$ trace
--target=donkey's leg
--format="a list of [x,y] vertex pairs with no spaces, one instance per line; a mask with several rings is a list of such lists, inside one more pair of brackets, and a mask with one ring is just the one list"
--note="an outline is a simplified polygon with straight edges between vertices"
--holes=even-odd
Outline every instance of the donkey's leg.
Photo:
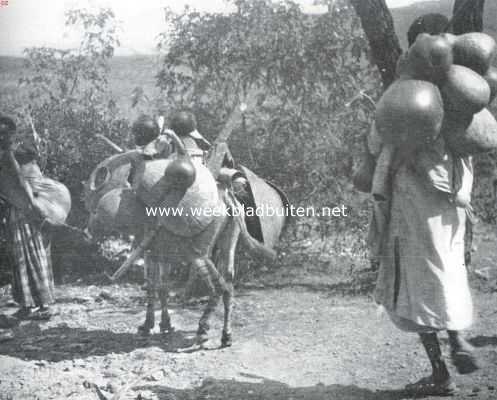
[[209,319],[211,315],[219,303],[220,297],[216,290],[211,278],[208,263],[211,261],[206,258],[197,258],[192,262],[192,266],[196,271],[206,285],[209,292],[209,299],[206,307],[200,319],[197,334],[198,341],[202,342],[207,340],[207,334],[210,328]]
[[[220,295],[216,290],[216,286],[225,286],[224,280],[219,274],[211,260],[213,249],[219,236],[226,224],[227,220],[225,216],[217,218],[210,224],[208,228],[198,235],[192,243],[192,249],[194,256],[191,264],[206,285],[209,292],[209,300],[203,314],[200,319],[197,334],[197,340],[201,342],[207,340],[207,332],[209,329],[209,318],[219,303]],[[213,284],[213,277],[215,281]]]
[[168,280],[171,265],[163,261],[160,264],[160,282],[159,297],[161,305],[161,314],[160,331],[163,333],[169,332],[169,333],[173,331],[169,314],[168,309],[168,301],[169,293]]
[[148,250],[145,254],[145,272],[146,290],[147,302],[146,317],[145,321],[143,325],[139,326],[138,330],[141,334],[148,335],[151,329],[153,329],[155,324],[155,309],[156,285],[157,280],[159,277],[159,264],[157,258],[151,255]]
[[232,337],[231,318],[234,290],[234,265],[236,249],[240,231],[239,227],[232,219],[223,231],[218,241],[218,250],[215,262],[226,283],[226,289],[223,293],[224,317],[224,322],[221,343],[221,347],[227,347],[232,345]]

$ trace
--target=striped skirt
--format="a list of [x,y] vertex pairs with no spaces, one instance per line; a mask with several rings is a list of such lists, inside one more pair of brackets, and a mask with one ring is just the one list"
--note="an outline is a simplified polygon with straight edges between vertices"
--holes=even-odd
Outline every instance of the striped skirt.
[[12,291],[14,300],[23,307],[32,307],[50,304],[54,302],[54,282],[49,243],[43,240],[42,233],[39,228],[28,222],[22,214],[12,206],[10,213],[8,227],[8,231],[10,238],[11,251],[10,252],[13,270],[13,278]]

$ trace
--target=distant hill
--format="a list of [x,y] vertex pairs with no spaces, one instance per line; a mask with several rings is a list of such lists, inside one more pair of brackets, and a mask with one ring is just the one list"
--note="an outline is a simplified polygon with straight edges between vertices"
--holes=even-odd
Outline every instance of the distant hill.
[[[437,1],[431,1],[416,3],[409,6],[391,9],[391,11],[394,21],[395,29],[403,48],[407,48],[407,32],[410,25],[417,17],[427,13],[440,13],[450,18],[452,15],[454,0],[441,0]],[[486,0],[484,11],[484,32],[492,35],[497,41],[497,1],[493,0]]]
[[24,66],[24,60],[20,57],[0,56],[0,96],[8,93],[16,89],[18,80],[21,76],[21,72]]
[[[155,79],[159,66],[158,61],[158,57],[153,55],[139,55],[137,56],[120,56],[114,57],[111,61],[111,70],[109,81],[112,97],[117,102],[120,109],[125,113],[135,114],[137,110],[131,110],[131,95],[134,88],[141,85],[146,94],[153,98],[156,93]],[[24,64],[24,59],[20,57],[0,56],[0,104],[7,99],[18,90],[17,84],[23,74]]]
[[[134,56],[117,56],[112,59],[111,64],[110,84],[112,96],[123,112],[131,118],[139,111],[131,109],[131,93],[135,87],[140,86],[144,89],[145,93],[152,97],[157,94],[155,76],[158,70],[158,57],[153,55],[138,55]],[[454,0],[442,0],[417,3],[407,7],[395,8],[391,10],[394,20],[396,32],[404,49],[408,46],[406,38],[408,28],[414,19],[423,14],[433,12],[441,13],[450,17],[452,13],[453,4]],[[23,59],[19,57],[0,56],[0,104],[17,91],[17,83],[23,72]],[[485,8],[484,31],[492,35],[497,39],[497,0],[486,0]]]

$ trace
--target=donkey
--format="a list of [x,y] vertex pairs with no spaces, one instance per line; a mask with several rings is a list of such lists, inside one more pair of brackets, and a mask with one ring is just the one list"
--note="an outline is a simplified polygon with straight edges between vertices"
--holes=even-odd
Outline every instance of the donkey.
[[[209,329],[209,320],[222,296],[224,308],[224,321],[221,340],[222,347],[232,345],[231,315],[234,290],[233,286],[235,254],[239,238],[250,253],[273,261],[276,254],[273,249],[251,236],[247,228],[240,204],[228,186],[218,183],[217,200],[214,209],[228,211],[217,213],[209,224],[199,232],[192,236],[178,235],[165,224],[151,223],[144,214],[145,205],[140,204],[135,192],[128,182],[132,164],[139,154],[135,151],[113,156],[99,164],[86,184],[85,200],[90,213],[87,230],[96,237],[115,231],[143,237],[134,254],[145,253],[145,264],[147,273],[147,308],[145,322],[139,328],[139,333],[148,334],[155,324],[154,312],[155,306],[155,295],[158,291],[161,307],[160,331],[166,333],[173,330],[168,310],[168,277],[171,264],[190,266],[190,279],[197,274],[205,284],[209,293],[209,299],[198,325],[197,340],[200,344],[206,340]],[[266,200],[270,198],[271,206],[284,208],[286,203],[280,192],[267,184]],[[284,225],[286,216],[275,216],[274,226],[279,227],[270,234],[278,238]],[[268,238],[268,243],[275,243],[274,237]],[[119,277],[125,265],[113,277]],[[126,266],[132,264],[128,258]]]

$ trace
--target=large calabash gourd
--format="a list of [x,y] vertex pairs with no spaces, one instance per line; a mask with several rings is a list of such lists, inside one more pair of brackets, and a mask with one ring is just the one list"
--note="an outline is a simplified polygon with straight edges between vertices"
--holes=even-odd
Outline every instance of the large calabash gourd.
[[[170,197],[173,193],[177,195],[179,200],[192,185],[195,181],[196,177],[196,170],[194,165],[189,161],[185,161],[184,157],[177,159],[168,159],[144,160],[138,164],[134,177],[133,185],[140,199],[148,206],[159,206],[164,202],[166,197]],[[168,206],[175,206],[172,203]]]
[[196,169],[186,151],[185,145],[177,135],[172,131],[168,131],[168,135],[175,144],[177,150],[176,154],[167,159],[167,163],[162,159],[151,161],[142,160],[136,172],[133,185],[137,190],[139,196],[146,205],[151,206],[159,206],[165,202],[166,206],[173,207],[181,200],[185,193],[194,183],[196,179]]
[[131,150],[126,152],[110,156],[97,165],[84,185],[84,201],[87,212],[94,212],[101,197],[111,190],[117,188],[123,188],[130,187],[129,177],[132,169],[132,165],[142,158],[141,152],[137,150]]
[[485,79],[477,73],[466,67],[458,65],[452,65],[447,75],[447,79],[442,86],[441,89],[446,111],[459,113],[468,117],[480,111],[489,104],[490,96],[490,89],[489,85]]
[[184,191],[191,187],[195,181],[196,177],[196,171],[195,167],[189,157],[184,155],[180,155],[179,157],[173,160],[167,167],[164,173],[165,178],[169,187],[174,190]]
[[445,37],[438,35],[432,35],[424,33],[419,35],[413,45],[409,48],[407,56],[407,63],[405,67],[407,75],[412,79],[416,79],[430,81],[436,83],[443,81],[453,62],[452,49],[452,45]]
[[490,36],[484,33],[476,32],[472,32],[456,36],[454,41],[452,50],[453,54],[454,64],[465,66],[471,69],[481,75],[483,75],[487,72],[496,53],[496,44],[494,39]]
[[96,237],[102,237],[116,232],[125,234],[134,235],[138,233],[148,221],[145,212],[144,204],[140,201],[134,190],[130,188],[116,188],[107,192],[100,198],[96,207],[90,215],[88,226],[91,234]]
[[456,115],[448,115],[443,125],[442,134],[447,144],[454,154],[461,156],[466,156],[485,152],[493,149],[497,147],[497,122],[495,118],[489,110],[485,108],[471,118],[467,119]]
[[492,66],[492,68],[491,66],[483,77],[486,81],[489,86],[490,90],[490,95],[489,104],[492,103],[495,98],[497,94],[497,68]]
[[[136,169],[133,186],[140,200],[148,207],[161,207],[168,210],[169,215],[157,215],[148,219],[155,219],[157,223],[176,235],[187,237],[191,237],[199,233],[209,225],[213,217],[211,211],[205,214],[205,210],[213,210],[219,206],[219,196],[216,182],[210,171],[203,165],[194,165],[184,161],[184,157],[177,159],[163,159],[143,161]],[[182,210],[180,215],[173,215],[174,210]],[[195,209],[199,211],[195,216],[191,211]]]
[[400,80],[393,83],[385,92],[377,104],[375,123],[378,132],[384,142],[392,145],[415,147],[434,139],[439,135],[444,115],[443,101],[438,88],[430,82],[418,80]]

